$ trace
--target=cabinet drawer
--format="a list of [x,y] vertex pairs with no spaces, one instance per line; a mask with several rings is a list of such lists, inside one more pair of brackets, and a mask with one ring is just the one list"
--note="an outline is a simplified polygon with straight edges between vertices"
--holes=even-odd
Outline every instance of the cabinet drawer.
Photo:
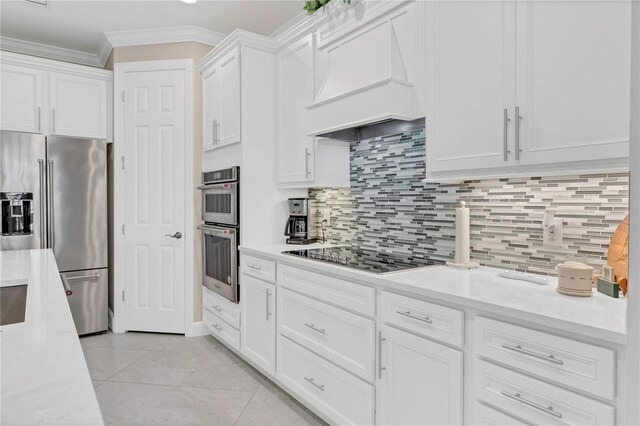
[[242,253],[240,259],[240,263],[241,271],[246,274],[263,280],[271,283],[275,283],[276,275],[276,262]]
[[277,273],[278,285],[289,289],[361,314],[373,317],[375,314],[375,289],[324,275],[284,265],[279,265]]
[[332,423],[343,424],[372,425],[374,418],[374,387],[337,367],[286,338],[280,338],[279,343],[278,364],[277,375],[280,380],[309,401],[316,407],[332,419]]
[[369,381],[374,381],[375,355],[375,322],[357,315],[282,288],[279,293],[278,314],[279,330],[281,334],[317,353],[353,373]]
[[211,335],[221,340],[237,350],[240,350],[240,332],[219,317],[206,310],[203,309],[203,322],[209,331]]
[[217,294],[203,286],[203,311],[206,311],[219,317],[237,329],[240,327],[240,306]]
[[502,322],[476,316],[473,327],[476,351],[478,355],[488,358],[582,391],[613,400],[615,385],[615,351]]
[[504,411],[534,424],[562,425],[566,424],[575,425],[611,425],[615,423],[615,412],[614,408],[574,393],[481,360],[476,360],[474,364],[473,391],[475,397],[492,405],[501,407]]
[[473,410],[473,418],[470,424],[481,426],[503,426],[522,425],[526,425],[526,423],[520,421],[499,411],[477,401],[475,400]]
[[434,339],[460,347],[463,345],[464,313],[458,310],[434,304],[421,300],[383,291],[381,295],[381,303],[382,319],[386,322],[409,330]]

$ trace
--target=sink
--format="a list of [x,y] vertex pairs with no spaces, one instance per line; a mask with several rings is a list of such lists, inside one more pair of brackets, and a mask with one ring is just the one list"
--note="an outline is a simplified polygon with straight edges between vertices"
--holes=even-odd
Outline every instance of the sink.
[[0,326],[24,322],[25,318],[25,313],[27,293],[27,283],[0,287]]

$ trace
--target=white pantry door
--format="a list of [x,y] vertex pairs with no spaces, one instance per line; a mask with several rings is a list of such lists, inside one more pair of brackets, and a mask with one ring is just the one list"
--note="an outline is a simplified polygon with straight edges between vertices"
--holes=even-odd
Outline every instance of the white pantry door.
[[125,330],[185,333],[185,239],[175,233],[184,234],[186,201],[185,185],[186,115],[186,78],[184,70],[126,72],[124,79],[125,97],[123,119],[124,123],[125,189]]

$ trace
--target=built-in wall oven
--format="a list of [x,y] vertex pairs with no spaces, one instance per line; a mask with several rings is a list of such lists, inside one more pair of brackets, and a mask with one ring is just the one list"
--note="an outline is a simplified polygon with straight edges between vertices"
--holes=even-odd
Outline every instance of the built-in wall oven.
[[239,167],[231,167],[233,168],[203,173],[203,183],[199,188],[203,193],[202,206],[202,224],[198,227],[202,231],[203,245],[202,285],[237,304],[239,300],[238,271],[239,217]]

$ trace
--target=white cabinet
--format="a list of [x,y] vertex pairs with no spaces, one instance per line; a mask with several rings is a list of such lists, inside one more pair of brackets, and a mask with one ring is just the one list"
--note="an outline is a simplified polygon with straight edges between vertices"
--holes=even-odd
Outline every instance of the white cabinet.
[[495,2],[428,2],[427,47],[427,100],[426,123],[427,173],[469,169],[501,167],[509,160],[506,143],[514,140],[506,133],[513,133],[513,126],[506,128],[505,111],[513,106],[515,99],[515,51],[514,47],[515,19],[515,3],[507,1]]
[[205,150],[215,149],[241,141],[241,117],[240,109],[241,105],[240,62],[240,53],[239,48],[234,48],[202,71],[203,85],[203,146]]
[[520,114],[520,141],[522,162],[528,164],[544,164],[628,157],[629,153],[631,4],[627,2],[549,2],[527,1],[517,3],[517,80],[516,101]]
[[243,316],[241,337],[242,341],[242,350],[245,356],[270,374],[275,374],[275,344],[276,336],[275,299],[276,287],[242,273],[241,278],[242,294],[241,299]]
[[3,52],[0,73],[2,85],[2,115],[0,127],[4,130],[112,140],[112,113],[113,107],[112,72],[7,52]]
[[445,425],[462,424],[463,414],[463,356],[462,352],[393,328],[388,326],[382,326],[379,333],[378,410],[379,415],[378,424],[383,425]]
[[313,50],[313,35],[310,34],[302,39],[288,46],[278,54],[278,136],[277,140],[278,162],[278,181],[281,183],[314,181],[314,137],[306,135],[309,128],[309,114],[306,108],[313,100],[314,95]]
[[349,143],[345,142],[310,136],[308,134],[310,127],[310,113],[307,108],[314,100],[315,87],[314,80],[314,35],[310,34],[289,45],[279,53],[277,58],[278,70],[277,86],[278,90],[277,151],[277,175],[278,183],[284,186],[311,187],[349,187]]
[[51,115],[51,123],[50,134],[103,139],[107,139],[107,81],[53,72],[49,76],[49,99]]
[[15,131],[37,133],[43,133],[42,117],[44,104],[43,89],[43,71],[14,65],[2,64],[0,68],[1,84],[1,129]]
[[630,58],[630,4],[626,2],[560,2],[507,1],[503,2],[430,2],[427,7],[427,107],[426,112],[427,178],[476,178],[517,175],[581,173],[608,170],[622,170],[628,167]]

